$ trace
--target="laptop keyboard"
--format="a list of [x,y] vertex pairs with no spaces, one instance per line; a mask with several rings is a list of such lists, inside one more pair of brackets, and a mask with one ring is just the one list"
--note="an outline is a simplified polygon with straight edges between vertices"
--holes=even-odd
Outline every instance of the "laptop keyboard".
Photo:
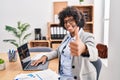
[[49,61],[48,61],[44,64],[40,64],[36,66],[32,66],[30,61],[29,65],[24,69],[27,70],[43,70],[48,68]]
[[27,64],[26,70],[38,70],[38,66],[32,66],[31,63],[33,61],[29,62],[28,66]]

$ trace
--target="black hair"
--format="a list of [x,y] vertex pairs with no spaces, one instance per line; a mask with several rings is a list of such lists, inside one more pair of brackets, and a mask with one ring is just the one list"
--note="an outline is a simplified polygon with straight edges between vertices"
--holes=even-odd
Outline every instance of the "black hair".
[[65,29],[64,23],[64,19],[67,17],[71,17],[71,15],[74,19],[78,27],[79,25],[80,28],[84,27],[85,23],[84,15],[83,15],[81,11],[76,8],[72,6],[69,6],[67,7],[61,11],[58,15],[60,17],[58,17],[60,22],[59,25],[60,26],[61,26]]

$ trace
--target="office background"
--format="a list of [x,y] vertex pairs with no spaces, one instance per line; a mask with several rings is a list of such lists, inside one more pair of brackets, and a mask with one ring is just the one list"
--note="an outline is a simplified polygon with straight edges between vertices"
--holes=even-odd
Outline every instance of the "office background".
[[[20,20],[20,21],[25,22],[27,22],[31,24],[31,32],[33,32],[33,29],[36,27],[43,27],[42,30],[42,32],[46,31],[47,28],[45,27],[47,22],[48,21],[52,21],[53,17],[52,12],[52,2],[57,0],[11,0],[0,0],[0,29],[1,27],[0,36],[0,52],[6,52],[7,49],[8,51],[9,46],[12,46],[2,42],[3,39],[8,37],[12,37],[13,36],[9,36],[4,29],[4,26],[8,24],[9,25],[16,25],[16,22]],[[109,42],[108,51],[108,67],[105,67],[103,70],[102,75],[100,78],[100,80],[119,80],[120,78],[119,74],[120,72],[119,67],[120,69],[120,64],[119,59],[120,53],[119,55],[120,49],[119,50],[120,44],[120,38],[119,31],[120,29],[119,24],[120,12],[120,8],[119,10],[120,4],[119,6],[120,1],[118,0],[111,0],[110,11],[110,22],[109,33],[109,37],[108,44]],[[104,16],[104,8],[103,3],[104,5],[104,0],[94,0],[95,10],[95,15],[94,19],[95,23],[94,28],[94,33],[96,38],[96,42],[104,42],[104,25],[103,27],[104,20],[103,22]],[[69,0],[69,5],[71,5],[78,4],[78,0]],[[47,32],[44,32],[46,33],[42,35],[46,35]],[[33,37],[30,38],[33,39]],[[61,1],[63,0],[58,0]],[[33,34],[32,36],[34,36]]]
[[[30,38],[28,39],[30,40],[34,39],[34,28],[41,28],[42,30],[42,34],[44,37],[47,33],[47,22],[53,22],[53,2],[58,1],[68,1],[68,5],[80,5],[79,0],[47,0],[43,1],[39,0],[11,0],[13,1],[5,0],[0,0],[0,25],[1,29],[0,34],[3,34],[0,37],[0,41],[1,45],[5,45],[4,46],[0,46],[0,52],[7,52],[8,49],[12,47],[14,48],[14,46],[8,43],[5,43],[1,40],[6,39],[13,37],[13,35],[8,35],[11,34],[4,30],[5,26],[6,25],[17,26],[17,22],[20,21],[24,23],[25,22],[30,24],[31,25],[31,29],[30,27],[29,32],[32,32],[32,34]],[[94,24],[94,32],[96,40],[96,42],[104,42],[104,35],[103,37],[104,31],[104,13],[104,0],[91,0],[91,3],[93,3],[95,4],[94,11],[95,11],[94,18],[95,23]],[[87,1],[89,2],[90,0],[85,0],[87,5]],[[5,36],[2,36],[3,35]]]

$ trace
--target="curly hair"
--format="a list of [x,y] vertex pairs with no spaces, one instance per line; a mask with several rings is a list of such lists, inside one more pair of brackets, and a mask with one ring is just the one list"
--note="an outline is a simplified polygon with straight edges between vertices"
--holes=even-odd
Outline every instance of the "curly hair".
[[80,28],[84,27],[85,23],[85,22],[84,16],[81,11],[76,8],[72,6],[69,6],[67,7],[61,11],[58,15],[59,17],[58,16],[59,22],[60,20],[59,26],[61,26],[65,29],[64,23],[64,19],[67,17],[71,17],[71,15],[74,19],[78,27],[79,25]]

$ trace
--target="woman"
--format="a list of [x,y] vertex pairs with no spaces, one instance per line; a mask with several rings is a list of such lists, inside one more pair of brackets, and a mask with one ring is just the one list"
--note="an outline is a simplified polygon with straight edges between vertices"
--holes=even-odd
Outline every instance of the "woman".
[[40,62],[45,63],[47,59],[49,60],[58,57],[59,61],[59,68],[60,80],[96,80],[96,72],[95,68],[91,63],[90,61],[96,61],[98,57],[98,52],[96,48],[95,41],[94,43],[94,38],[92,34],[85,32],[84,32],[83,28],[85,24],[84,16],[83,15],[79,10],[74,7],[67,7],[59,13],[60,26],[64,26],[62,27],[67,30],[69,33],[66,35],[61,44],[56,50],[51,52],[50,54],[44,55],[41,59],[37,60],[36,61],[32,63],[32,65],[36,65],[40,63]]

